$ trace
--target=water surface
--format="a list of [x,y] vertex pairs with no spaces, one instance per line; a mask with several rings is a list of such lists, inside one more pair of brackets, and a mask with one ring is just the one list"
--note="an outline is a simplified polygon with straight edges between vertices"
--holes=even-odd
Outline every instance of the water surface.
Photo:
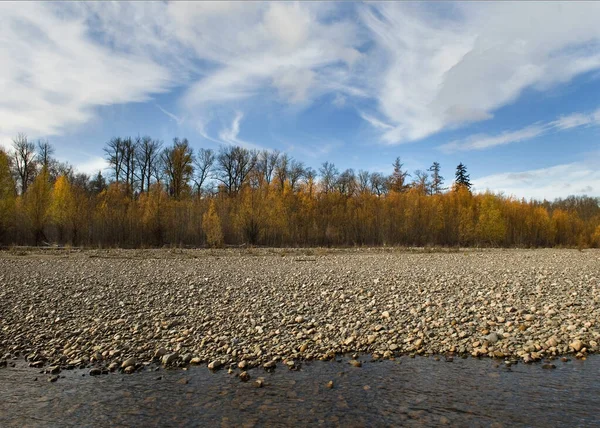
[[[117,373],[90,378],[87,370],[63,371],[58,382],[48,383],[48,375],[22,365],[0,369],[0,427],[40,426],[260,426],[316,425],[363,426],[417,425],[482,426],[600,426],[600,356],[592,356],[585,361],[572,360],[566,363],[555,360],[556,370],[543,369],[541,365],[516,364],[508,368],[498,361],[454,358],[454,362],[436,361],[432,358],[399,358],[394,361],[372,362],[365,356],[362,368],[351,367],[344,358],[337,362],[305,362],[299,371],[290,371],[281,365],[272,374],[260,369],[250,370],[252,379],[245,384],[225,371],[212,373],[203,367],[193,367],[186,371],[174,370],[145,371],[131,375]],[[266,386],[257,389],[253,382],[261,376]],[[333,388],[326,387],[333,380]]]

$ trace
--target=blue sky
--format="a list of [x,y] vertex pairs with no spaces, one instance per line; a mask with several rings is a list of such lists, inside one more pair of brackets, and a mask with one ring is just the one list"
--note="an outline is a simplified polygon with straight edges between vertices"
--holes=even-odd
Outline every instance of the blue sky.
[[103,166],[102,147],[112,136],[149,135],[169,143],[173,137],[187,137],[195,148],[237,144],[250,148],[282,150],[316,169],[327,159],[341,170],[348,168],[390,172],[393,159],[399,155],[409,171],[428,168],[434,160],[442,164],[442,174],[451,182],[456,164],[465,162],[478,191],[487,189],[526,198],[553,198],[576,194],[600,195],[600,2],[334,3],[165,2],[95,3],[2,3],[0,10],[0,144],[8,148],[17,132],[25,132],[31,139],[46,138],[56,147],[56,156],[91,174]]

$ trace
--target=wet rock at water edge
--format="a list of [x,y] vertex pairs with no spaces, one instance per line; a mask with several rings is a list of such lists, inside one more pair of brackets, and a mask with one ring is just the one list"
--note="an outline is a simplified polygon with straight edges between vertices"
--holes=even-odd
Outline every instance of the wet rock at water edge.
[[581,340],[575,340],[569,344],[570,347],[577,352],[581,351],[581,349],[585,346]]
[[277,362],[273,360],[268,362],[262,365],[265,370],[273,370],[276,368]]
[[211,370],[217,370],[222,366],[222,362],[219,360],[215,360],[208,364],[208,368]]
[[350,360],[349,363],[351,365],[354,367],[362,367],[362,363],[360,361],[356,360]]
[[48,373],[52,374],[56,374],[60,373],[60,366],[54,365],[56,366],[51,366],[45,371]]
[[242,371],[239,375],[240,380],[244,382],[246,382],[250,379],[250,375],[245,371]]
[[127,367],[135,366],[136,364],[136,359],[132,357],[127,359],[121,364],[121,368],[124,369],[129,368]]
[[162,357],[161,361],[164,366],[169,366],[174,364],[179,359],[179,355],[176,353],[172,353],[170,354],[166,354]]
[[133,365],[129,365],[131,366],[128,366],[122,371],[126,374],[130,374],[135,372],[136,371],[136,367]]
[[89,375],[92,376],[97,376],[102,374],[102,370],[99,368],[93,368],[89,371]]

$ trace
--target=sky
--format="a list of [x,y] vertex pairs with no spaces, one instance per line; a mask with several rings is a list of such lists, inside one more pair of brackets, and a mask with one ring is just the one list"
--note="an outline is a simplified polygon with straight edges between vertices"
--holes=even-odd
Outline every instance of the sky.
[[255,149],[278,149],[316,169],[327,159],[341,171],[348,168],[391,173],[393,160],[399,155],[408,171],[425,170],[436,160],[450,185],[458,162],[466,164],[476,191],[490,190],[521,198],[550,199],[572,195],[600,196],[600,2],[466,2],[451,3],[231,2],[72,3],[0,2],[0,145],[8,149],[17,133],[26,133],[30,139],[48,139],[56,149],[56,157],[90,174],[105,166],[102,148],[111,137],[149,135],[170,144],[174,137],[187,138],[195,150],[233,144]]

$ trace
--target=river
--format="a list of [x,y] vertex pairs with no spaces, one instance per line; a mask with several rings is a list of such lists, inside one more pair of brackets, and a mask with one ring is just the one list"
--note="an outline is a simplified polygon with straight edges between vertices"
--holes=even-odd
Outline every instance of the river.
[[[257,368],[249,371],[252,378],[246,384],[224,370],[213,373],[203,367],[193,367],[188,370],[147,370],[131,375],[117,373],[91,377],[86,370],[63,371],[56,382],[48,383],[48,375],[18,362],[15,367],[0,368],[0,427],[44,426],[297,426],[310,425],[343,426],[437,425],[462,426],[600,426],[600,356],[591,356],[587,360],[553,361],[556,369],[544,369],[541,364],[507,366],[501,361],[456,358],[451,362],[422,357],[402,357],[392,361],[371,362],[366,355],[361,368],[353,367],[343,358],[330,362],[306,362],[295,372],[281,365],[272,373]],[[264,378],[265,385],[259,389],[254,383],[260,377]],[[326,386],[332,380],[333,388]]]

